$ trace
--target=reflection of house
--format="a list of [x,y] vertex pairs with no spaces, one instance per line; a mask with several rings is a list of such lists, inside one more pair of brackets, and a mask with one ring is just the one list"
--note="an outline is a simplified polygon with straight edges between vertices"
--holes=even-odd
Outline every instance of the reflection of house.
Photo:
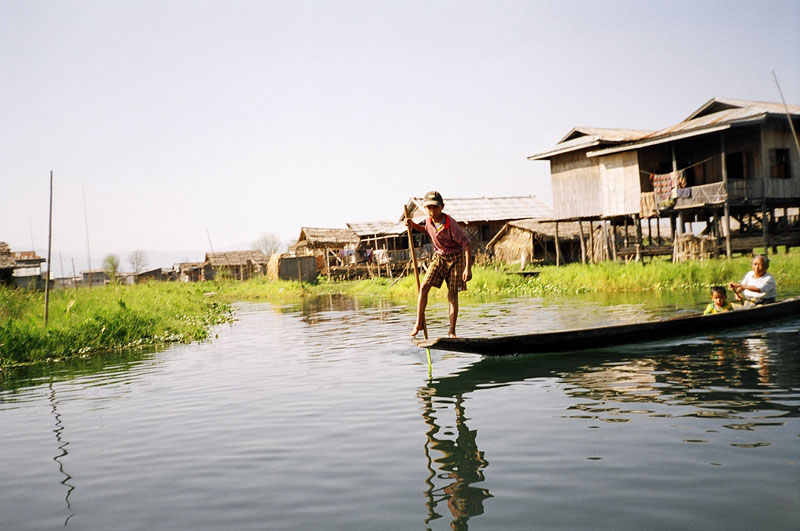
[[[515,196],[517,197],[463,198],[444,198],[444,212],[453,217],[471,238],[474,253],[480,252],[484,250],[487,244],[503,227],[509,221],[532,218],[552,218],[554,214],[551,208],[534,196]],[[419,223],[428,215],[423,207],[424,198],[411,198],[407,205],[410,216]],[[419,233],[415,233],[415,241],[418,236],[421,242],[428,240],[426,235]],[[402,215],[399,220],[404,220]]]
[[261,250],[247,250],[245,251],[235,251],[206,253],[203,269],[203,280],[213,280],[217,275],[221,275],[226,278],[245,280],[257,275],[262,275],[266,273],[267,258]]
[[[787,118],[787,109],[779,104],[735,100],[711,99],[678,124],[653,132],[575,128],[553,148],[531,156],[529,160],[549,160],[553,192],[555,219],[562,221],[598,222],[612,230],[604,230],[613,256],[625,246],[617,236],[620,226],[635,228],[637,246],[644,243],[643,226],[647,227],[649,244],[654,245],[649,220],[663,218],[671,220],[673,236],[693,231],[686,223],[703,222],[713,252],[751,251],[753,247],[783,244],[800,245],[796,219],[790,219],[787,208],[800,206],[800,155]],[[800,105],[787,106],[796,130],[800,125]],[[731,217],[742,227],[739,235],[730,235]],[[753,236],[757,238],[731,240],[731,236]]]
[[509,221],[487,245],[487,250],[493,254],[495,260],[504,262],[508,264],[519,263],[523,268],[527,262],[548,263],[580,261],[582,256],[579,226],[576,222],[566,223],[542,222],[532,219]]

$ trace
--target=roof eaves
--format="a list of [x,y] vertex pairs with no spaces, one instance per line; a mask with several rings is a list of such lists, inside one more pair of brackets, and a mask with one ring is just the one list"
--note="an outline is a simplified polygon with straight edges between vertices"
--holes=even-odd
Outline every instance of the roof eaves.
[[720,131],[730,128],[734,124],[728,123],[729,124],[718,125],[713,127],[701,128],[651,138],[635,142],[598,150],[591,151],[586,154],[589,158],[617,153],[664,143],[668,142]]

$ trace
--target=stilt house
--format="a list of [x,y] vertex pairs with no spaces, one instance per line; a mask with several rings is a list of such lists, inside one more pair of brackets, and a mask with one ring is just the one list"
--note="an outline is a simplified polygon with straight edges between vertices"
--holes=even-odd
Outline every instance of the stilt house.
[[[554,201],[555,221],[601,222],[613,258],[652,250],[653,254],[675,254],[674,246],[660,246],[661,234],[654,244],[650,220],[669,219],[672,227],[670,236],[675,243],[676,236],[693,231],[686,223],[704,222],[707,254],[750,252],[755,246],[800,245],[800,233],[791,209],[800,207],[800,145],[794,132],[800,124],[800,106],[713,98],[674,126],[653,132],[576,128],[551,149],[530,156],[529,160],[549,160]],[[731,234],[732,217],[741,228],[738,234]],[[644,225],[648,229],[646,249],[642,230]],[[629,225],[636,233],[629,238]]]

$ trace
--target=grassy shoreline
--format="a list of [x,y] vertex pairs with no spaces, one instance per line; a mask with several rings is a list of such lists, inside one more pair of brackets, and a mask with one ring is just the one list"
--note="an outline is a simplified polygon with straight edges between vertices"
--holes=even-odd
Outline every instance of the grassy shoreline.
[[[334,294],[406,300],[413,304],[416,294],[416,282],[412,275],[399,279],[379,279],[330,283],[324,278],[313,284],[285,281],[271,281],[261,278],[241,282],[233,281],[194,283],[152,283],[134,286],[113,285],[73,290],[56,290],[51,293],[48,328],[43,325],[44,293],[0,288],[0,367],[49,361],[105,351],[172,342],[188,342],[207,339],[213,326],[231,320],[233,312],[230,303],[240,301],[288,302],[305,297]],[[750,268],[750,258],[743,257],[730,260],[713,260],[673,264],[667,261],[656,261],[646,264],[609,262],[592,265],[571,264],[559,267],[542,267],[535,278],[514,274],[514,268],[474,267],[468,290],[461,295],[467,300],[491,297],[566,296],[584,293],[646,292],[695,292],[742,278]],[[796,291],[800,290],[800,252],[772,256],[770,271],[776,278],[780,290]],[[446,289],[431,291],[433,298],[445,298]]]

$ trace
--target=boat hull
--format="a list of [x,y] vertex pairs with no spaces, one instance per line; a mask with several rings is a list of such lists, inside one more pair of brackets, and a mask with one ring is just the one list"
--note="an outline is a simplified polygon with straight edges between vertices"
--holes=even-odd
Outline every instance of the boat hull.
[[783,301],[751,308],[709,315],[700,314],[650,322],[529,334],[501,336],[485,338],[440,338],[416,341],[419,347],[496,356],[516,354],[563,352],[667,339],[711,332],[717,330],[757,324],[800,315],[800,296]]

